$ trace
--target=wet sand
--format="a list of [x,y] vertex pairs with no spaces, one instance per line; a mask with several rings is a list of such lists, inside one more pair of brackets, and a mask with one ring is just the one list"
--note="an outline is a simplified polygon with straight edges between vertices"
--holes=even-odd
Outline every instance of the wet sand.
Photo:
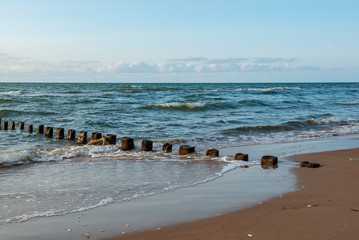
[[289,239],[293,240],[300,239],[359,239],[359,186],[358,182],[359,170],[359,161],[347,159],[350,158],[359,159],[359,149],[354,149],[298,155],[291,157],[294,162],[307,161],[321,163],[321,167],[316,169],[302,168],[297,167],[293,169],[298,178],[297,190],[282,197],[278,197],[257,206],[243,210],[207,219],[146,231],[123,235],[113,239],[134,239],[139,240],[144,239],[148,240],[155,239],[192,239],[263,239],[267,240],[276,239]]

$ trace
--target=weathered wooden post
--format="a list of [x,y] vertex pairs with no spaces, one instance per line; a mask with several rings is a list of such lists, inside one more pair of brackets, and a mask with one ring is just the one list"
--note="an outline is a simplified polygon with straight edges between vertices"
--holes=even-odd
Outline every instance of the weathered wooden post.
[[248,154],[240,153],[236,153],[234,157],[234,160],[248,161]]
[[19,122],[19,130],[24,130],[24,122]]
[[87,132],[85,131],[80,131],[78,134],[78,144],[86,144],[87,142]]
[[50,138],[54,137],[53,136],[53,128],[51,127],[46,127],[45,130],[45,137]]
[[102,138],[102,134],[97,132],[92,132],[91,135],[90,141],[97,140],[101,138]]
[[213,157],[218,157],[219,155],[219,150],[215,149],[210,149],[206,151],[206,156]]
[[4,121],[2,126],[2,130],[8,130],[8,121]]
[[43,134],[44,132],[44,125],[38,125],[37,128],[37,133],[39,134]]
[[168,153],[172,152],[172,144],[168,143],[165,143],[162,148],[162,151],[166,153]]
[[28,126],[28,132],[31,133],[33,132],[33,125],[31,124],[29,125]]
[[111,134],[107,134],[105,137],[105,142],[106,140],[107,144],[111,145],[115,145],[116,143],[116,135]]
[[262,156],[261,161],[261,165],[264,166],[276,166],[278,163],[278,158],[274,156]]
[[142,146],[141,150],[144,151],[152,151],[153,149],[153,141],[149,140],[143,140],[142,142]]
[[122,150],[124,151],[128,151],[134,149],[134,142],[133,138],[126,137],[122,137],[121,139],[122,145]]
[[304,161],[300,162],[300,167],[309,168],[316,168],[320,167],[320,164],[318,163],[311,163],[307,161]]
[[64,128],[57,128],[56,131],[56,139],[63,139],[64,137]]
[[181,145],[179,148],[179,155],[185,155],[193,153],[195,153],[195,147],[193,146],[185,145]]
[[76,131],[74,129],[70,129],[69,131],[68,129],[67,135],[67,139],[70,140],[75,140]]
[[12,121],[10,123],[10,130],[15,130],[15,123],[16,122]]

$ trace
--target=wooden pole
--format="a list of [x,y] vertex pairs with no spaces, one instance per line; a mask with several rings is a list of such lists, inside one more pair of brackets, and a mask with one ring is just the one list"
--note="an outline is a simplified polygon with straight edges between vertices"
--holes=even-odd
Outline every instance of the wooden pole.
[[45,137],[50,138],[54,137],[53,136],[53,128],[51,127],[46,127],[45,130]]
[[44,132],[44,125],[38,125],[37,128],[37,133],[39,134],[43,134]]
[[15,123],[16,122],[12,121],[10,123],[10,130],[15,130]]
[[142,151],[152,151],[153,149],[153,141],[149,140],[143,140],[142,143]]
[[29,125],[28,126],[28,132],[31,133],[33,132],[33,125],[31,124]]
[[63,139],[64,137],[64,128],[57,128],[56,131],[56,139]]
[[85,131],[80,131],[78,134],[78,144],[86,144],[87,142],[87,132]]
[[122,144],[122,150],[124,151],[128,151],[134,149],[134,143],[133,138],[123,137],[121,138]]
[[74,129],[70,129],[69,131],[68,129],[67,135],[67,139],[70,140],[75,140],[76,131]]

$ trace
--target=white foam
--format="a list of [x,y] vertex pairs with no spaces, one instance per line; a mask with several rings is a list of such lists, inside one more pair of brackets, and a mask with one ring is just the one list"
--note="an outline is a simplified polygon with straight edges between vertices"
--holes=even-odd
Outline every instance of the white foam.
[[359,105],[359,101],[354,101],[356,102],[350,102],[338,103],[336,104],[343,105]]
[[38,217],[45,217],[58,216],[62,214],[60,213],[64,211],[64,209],[57,210],[53,209],[45,212],[38,212],[38,211],[25,214],[6,219],[2,221],[0,221],[0,223],[8,223],[17,222],[19,223],[27,221],[30,219]]
[[176,108],[183,107],[194,108],[203,107],[207,104],[201,102],[197,102],[195,103],[170,103],[160,104],[154,105],[157,107],[168,108],[172,107]]
[[8,95],[17,96],[21,94],[21,91],[17,90],[19,91],[12,91],[4,92],[0,92],[1,95]]
[[10,166],[22,164],[26,164],[31,162],[30,152],[26,150],[22,150],[24,151],[2,152],[0,152],[0,166],[10,167]]
[[250,91],[260,91],[265,92],[269,91],[284,90],[299,90],[302,88],[298,87],[272,87],[270,88],[248,88],[245,90]]

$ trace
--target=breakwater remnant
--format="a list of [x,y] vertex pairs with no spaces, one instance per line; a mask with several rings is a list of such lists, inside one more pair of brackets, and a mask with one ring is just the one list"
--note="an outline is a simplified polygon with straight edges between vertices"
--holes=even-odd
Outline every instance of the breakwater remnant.
[[248,161],[248,154],[240,153],[236,153],[234,157],[235,160]]
[[179,148],[179,155],[187,155],[193,153],[195,153],[195,147],[193,146],[185,145],[181,145]]
[[4,121],[2,126],[2,130],[8,130],[8,121]]
[[64,128],[57,128],[56,131],[56,139],[64,139]]
[[10,123],[10,130],[15,130],[15,123],[16,122],[12,121]]
[[28,132],[31,133],[33,132],[33,125],[31,124],[29,125],[28,126]]
[[153,141],[149,140],[144,140],[143,139],[142,144],[141,150],[144,151],[152,151],[153,149]]
[[162,146],[162,151],[166,153],[168,153],[172,152],[172,144],[168,143],[164,143],[163,148]]
[[[78,131],[77,142],[78,144],[97,145],[116,145],[117,140],[117,136],[113,134],[108,134],[104,136],[98,132],[92,132],[91,134],[90,143],[88,140],[87,131]],[[278,157],[268,155],[266,156],[262,156],[261,163],[262,168],[278,168]],[[122,151],[129,151],[135,149],[134,139],[129,137],[121,137],[121,147]],[[37,125],[36,134],[43,134],[47,138],[53,138],[54,131],[54,127],[45,127],[41,124]],[[188,155],[192,154],[197,157],[198,155],[195,150],[195,146],[185,145],[180,145],[179,148],[178,155]],[[150,152],[154,151],[153,148],[153,140],[142,140],[141,151]],[[219,157],[219,149],[208,149],[205,153],[205,158],[214,158]],[[242,153],[236,153],[232,159],[237,160],[248,161],[248,154]],[[167,142],[162,145],[162,152],[167,153],[172,153],[172,143]],[[305,161],[300,163],[300,167],[316,168],[321,165],[318,163],[310,163]],[[72,129],[69,129],[66,136],[68,140],[76,140],[76,130]],[[56,128],[56,139],[64,139],[65,129],[63,128]],[[2,125],[2,130],[8,130],[8,121],[3,121],[0,117],[0,125]],[[19,130],[24,130],[25,126],[25,122],[19,122]],[[10,129],[15,131],[15,121],[10,121]],[[28,132],[33,133],[33,124],[28,124]]]
[[311,163],[307,161],[304,161],[300,162],[300,167],[309,168],[316,168],[320,167],[320,164],[318,163]]
[[38,125],[37,128],[37,133],[40,134],[44,134],[44,125]]
[[278,158],[274,156],[273,156],[265,155],[267,156],[262,156],[261,161],[261,165],[267,167],[277,166],[278,164]]
[[218,157],[219,155],[219,150],[215,149],[210,149],[206,151],[206,156],[211,157]]
[[90,141],[97,140],[102,138],[102,134],[98,132],[92,132],[91,134]]
[[133,138],[126,137],[122,137],[121,140],[122,144],[120,145],[122,145],[122,149],[123,151],[127,151],[131,150],[135,148],[134,145],[134,143]]
[[50,138],[54,137],[53,136],[53,128],[51,127],[46,127],[45,130],[45,137]]
[[107,134],[105,137],[106,143],[103,144],[106,145],[108,144],[111,145],[115,145],[117,140],[117,139],[116,135],[111,134]]
[[87,142],[87,132],[85,131],[80,131],[78,134],[78,139],[77,143],[80,144],[86,144]]
[[67,133],[67,139],[70,140],[75,140],[76,131],[73,129],[69,129]]

